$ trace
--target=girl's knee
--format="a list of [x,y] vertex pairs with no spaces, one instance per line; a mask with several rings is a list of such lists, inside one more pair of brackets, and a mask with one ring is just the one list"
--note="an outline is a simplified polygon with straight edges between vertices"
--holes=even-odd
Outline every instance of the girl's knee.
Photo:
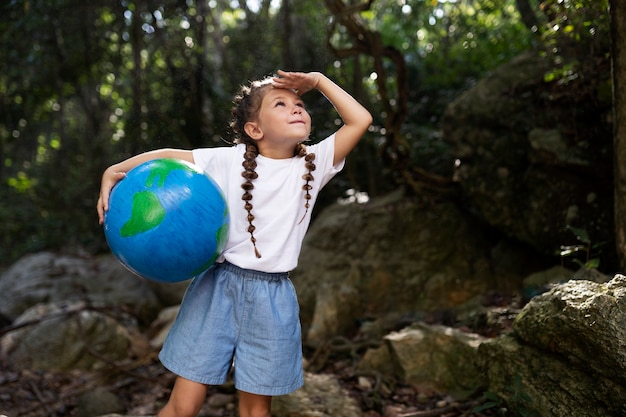
[[178,377],[176,381],[169,400],[165,406],[158,415],[158,417],[194,417],[199,413],[206,398],[207,388],[205,385]]
[[240,406],[239,412],[239,416],[242,417],[271,417],[271,410],[267,409],[252,409],[254,410],[246,409],[242,409]]
[[240,417],[271,417],[271,405],[272,397],[253,394],[240,391],[239,394],[239,411]]
[[193,417],[197,416],[200,411],[202,407],[203,402],[197,403],[187,402],[183,401],[179,401],[175,399],[170,398],[168,402],[158,415],[158,417]]

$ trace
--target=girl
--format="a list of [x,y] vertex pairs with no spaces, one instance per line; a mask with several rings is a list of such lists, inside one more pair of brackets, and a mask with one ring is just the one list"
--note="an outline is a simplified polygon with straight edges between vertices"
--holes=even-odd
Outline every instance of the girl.
[[[184,417],[197,415],[205,400],[208,385],[223,384],[232,365],[236,387],[239,393],[239,413],[241,417],[271,417],[271,396],[287,394],[303,386],[302,352],[298,302],[288,272],[296,267],[304,235],[309,224],[312,209],[321,188],[342,169],[345,159],[372,122],[371,114],[345,91],[320,72],[303,73],[278,71],[278,76],[254,82],[242,89],[235,99],[231,124],[237,146],[194,150],[162,149],[143,153],[111,166],[104,172],[97,207],[99,222],[103,223],[111,189],[132,168],[146,161],[159,158],[176,158],[198,164],[220,185],[229,206],[231,222],[228,240],[222,255],[206,273],[192,280],[182,302],[180,312],[159,356],[164,366],[177,375],[170,398],[158,417]],[[299,96],[312,89],[318,89],[334,106],[345,123],[334,134],[307,149],[302,143],[308,139],[312,121]]]

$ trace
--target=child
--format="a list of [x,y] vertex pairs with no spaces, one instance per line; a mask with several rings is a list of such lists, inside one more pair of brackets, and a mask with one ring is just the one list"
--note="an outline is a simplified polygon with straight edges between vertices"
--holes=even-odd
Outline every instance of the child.
[[[170,398],[158,417],[196,416],[203,405],[209,385],[223,384],[233,363],[235,384],[239,394],[239,413],[241,417],[270,417],[272,396],[286,394],[303,386],[302,352],[298,302],[288,272],[296,267],[304,235],[309,224],[312,208],[321,188],[342,169],[345,159],[372,122],[371,114],[345,91],[321,73],[278,72],[278,76],[250,83],[236,96],[231,121],[236,146],[193,150],[162,149],[143,153],[111,166],[104,172],[97,207],[99,222],[103,223],[111,189],[132,168],[146,161],[159,158],[177,158],[197,164],[217,182],[224,193],[229,207],[231,223],[228,240],[222,255],[206,273],[192,280],[182,302],[180,312],[159,356],[164,366],[178,375]],[[332,135],[307,149],[302,143],[308,139],[312,121],[299,96],[316,88],[332,103],[345,123]]]

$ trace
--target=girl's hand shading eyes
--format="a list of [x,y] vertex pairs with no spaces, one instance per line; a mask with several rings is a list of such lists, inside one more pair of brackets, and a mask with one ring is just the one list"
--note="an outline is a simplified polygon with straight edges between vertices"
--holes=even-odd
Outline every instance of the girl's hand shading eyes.
[[275,87],[295,90],[298,95],[302,95],[311,90],[317,88],[321,75],[319,72],[302,73],[303,72],[288,72],[280,70],[278,72],[278,77],[273,78],[273,83]]

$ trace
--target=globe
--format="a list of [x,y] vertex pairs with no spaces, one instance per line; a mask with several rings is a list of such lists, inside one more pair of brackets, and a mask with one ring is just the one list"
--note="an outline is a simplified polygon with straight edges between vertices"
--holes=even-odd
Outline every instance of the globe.
[[112,190],[109,199],[109,208],[104,217],[104,232],[106,240],[113,254],[128,269],[141,277],[160,282],[177,282],[189,279],[202,273],[211,266],[224,248],[229,231],[229,211],[221,190],[215,182],[200,168],[188,162],[175,159],[158,159],[143,163],[128,172],[125,178],[118,182]]

